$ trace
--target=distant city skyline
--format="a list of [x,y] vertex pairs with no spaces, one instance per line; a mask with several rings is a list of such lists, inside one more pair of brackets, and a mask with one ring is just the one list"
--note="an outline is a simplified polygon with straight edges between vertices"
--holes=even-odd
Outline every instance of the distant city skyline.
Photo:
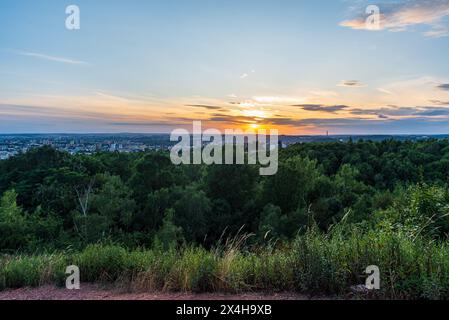
[[[314,1],[284,0],[209,1],[201,0],[138,1],[51,1],[2,0],[0,7],[0,133],[167,133],[176,128],[191,128],[192,121],[200,120],[208,127],[220,129],[229,128],[253,129],[262,128],[276,128],[282,134],[294,135],[341,134],[449,134],[449,0],[401,0],[370,2],[362,0]],[[81,30],[66,30],[67,5],[77,5],[80,9]],[[380,30],[367,30],[366,6],[375,4],[380,10]]]

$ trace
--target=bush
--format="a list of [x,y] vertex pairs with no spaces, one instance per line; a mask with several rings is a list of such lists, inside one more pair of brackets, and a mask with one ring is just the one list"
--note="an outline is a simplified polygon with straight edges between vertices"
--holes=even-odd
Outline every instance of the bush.
[[82,281],[90,282],[101,281],[116,281],[122,274],[128,270],[128,252],[123,248],[118,246],[108,245],[90,245],[80,253],[73,256],[73,264],[78,266],[80,268],[81,278]]

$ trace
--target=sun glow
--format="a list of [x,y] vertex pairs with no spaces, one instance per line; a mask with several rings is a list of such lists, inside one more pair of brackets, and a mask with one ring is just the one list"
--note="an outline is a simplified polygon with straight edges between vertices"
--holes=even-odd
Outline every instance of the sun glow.
[[260,125],[256,123],[253,123],[248,126],[252,129],[259,129],[260,127]]
[[244,116],[250,117],[261,118],[266,118],[268,117],[267,113],[263,110],[243,110],[242,112]]

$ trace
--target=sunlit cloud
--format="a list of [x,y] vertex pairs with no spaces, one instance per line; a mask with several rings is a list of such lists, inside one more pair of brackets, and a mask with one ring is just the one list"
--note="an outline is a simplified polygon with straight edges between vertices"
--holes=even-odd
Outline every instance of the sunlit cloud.
[[[221,130],[229,128],[253,129],[260,128],[276,128],[283,134],[313,134],[328,130],[333,133],[338,132],[351,132],[351,128],[362,130],[363,126],[373,126],[378,129],[382,128],[381,122],[411,124],[413,128],[420,128],[416,121],[404,122],[405,118],[423,122],[422,128],[427,128],[427,123],[442,124],[444,119],[449,117],[449,108],[446,108],[448,79],[423,76],[421,77],[405,77],[390,83],[384,83],[379,87],[372,90],[343,90],[336,95],[304,96],[310,90],[298,91],[291,94],[266,94],[250,95],[246,98],[241,94],[241,100],[232,99],[224,94],[221,98],[196,95],[185,97],[172,97],[116,92],[104,89],[92,90],[90,94],[82,95],[30,93],[17,96],[0,98],[0,121],[5,122],[12,121],[26,123],[36,122],[43,126],[52,122],[67,123],[70,118],[76,123],[86,122],[97,132],[168,132],[177,127],[189,128],[194,120],[201,120],[206,128],[216,128]],[[347,80],[344,84],[356,87],[363,84],[356,80]],[[87,128],[84,123],[80,128]],[[386,123],[385,130],[390,130]]]
[[260,119],[266,118],[268,117],[268,113],[266,111],[262,110],[243,110],[242,113],[244,116],[258,118],[262,118]]
[[[394,32],[400,32],[410,30],[411,26],[424,25],[431,28],[422,34],[428,37],[440,37],[449,36],[449,28],[444,23],[444,18],[449,16],[449,0],[399,0],[401,1],[388,2],[384,1],[378,4],[380,11],[380,26],[379,30],[386,30]],[[340,26],[346,27],[358,30],[374,30],[369,28],[366,22],[367,16],[364,10],[369,3],[365,1],[358,1],[355,12],[355,17],[341,22]]]

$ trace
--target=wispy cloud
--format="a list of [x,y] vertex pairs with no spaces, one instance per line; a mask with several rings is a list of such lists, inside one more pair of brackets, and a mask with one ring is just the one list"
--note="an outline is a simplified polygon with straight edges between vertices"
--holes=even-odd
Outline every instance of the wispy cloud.
[[443,83],[445,84],[440,84],[435,87],[441,90],[449,91],[449,83]]
[[441,27],[435,27],[432,29],[426,32],[424,32],[424,35],[427,37],[436,38],[445,37],[449,36],[449,28],[448,28],[444,26],[439,26]]
[[32,52],[24,52],[22,51],[17,53],[23,56],[25,56],[32,57],[45,60],[63,63],[69,64],[80,65],[88,65],[88,63],[84,61],[77,60],[61,57],[38,53]]
[[206,105],[198,104],[196,105],[185,105],[188,107],[198,108],[202,108],[212,110],[220,110],[223,108],[218,106]]
[[449,101],[435,100],[428,100],[432,103],[438,105],[449,105]]
[[350,110],[350,114],[361,116],[368,116],[366,115],[376,116],[382,119],[387,119],[391,117],[400,118],[405,118],[428,117],[427,120],[428,120],[434,117],[449,117],[449,108],[445,107],[426,106],[406,107],[390,106],[385,107],[365,109],[357,108]]
[[116,126],[127,126],[131,127],[135,126],[154,127],[172,127],[185,125],[190,123],[186,122],[181,122],[165,121],[157,122],[153,121],[145,122],[140,122],[134,121],[136,122],[114,122],[108,123],[109,125]]
[[[448,118],[440,118],[429,120],[425,117],[421,118],[418,117],[414,118],[392,119],[384,119],[380,118],[376,119],[357,118],[325,119],[316,119],[316,118],[296,120],[291,121],[292,125],[314,132],[321,132],[324,130],[329,130],[334,134],[392,134],[411,134],[409,133],[422,134],[427,132],[442,133],[446,133],[443,127],[449,125],[449,121]],[[435,130],[436,125],[439,129]]]
[[[394,32],[399,32],[409,30],[411,26],[420,25],[430,26],[430,30],[423,33],[425,37],[442,37],[449,36],[449,29],[444,20],[445,17],[449,16],[449,0],[399,0],[397,1],[383,2],[378,5],[380,9],[380,30],[386,30]],[[366,1],[358,1],[356,13],[353,18],[341,22],[340,26],[346,27],[359,30],[369,30],[366,21],[367,16],[365,13],[365,9],[368,4]]]
[[243,72],[240,76],[240,79],[244,79],[248,77],[249,77],[250,74],[251,73],[252,74],[256,72],[255,70],[251,70],[250,73],[244,73]]
[[350,111],[351,114],[356,115],[364,115],[379,116],[381,115],[385,117],[388,116],[398,116],[396,117],[405,116],[410,116],[414,114],[417,110],[416,108],[408,107],[386,106],[387,107],[371,108],[364,108],[366,109],[359,108],[355,108],[351,110]]
[[345,87],[349,87],[356,88],[365,87],[365,85],[359,81],[357,80],[343,80],[336,86]]
[[426,107],[428,108],[424,108],[424,110],[420,111],[418,111],[413,115],[418,116],[437,117],[443,117],[447,118],[448,115],[449,117],[449,110],[448,108],[438,107],[440,108],[430,107]]
[[391,91],[383,88],[378,88],[377,90],[382,93],[384,93],[389,95],[393,95],[395,94]]
[[299,105],[292,105],[295,107],[299,107],[306,111],[326,112],[327,113],[335,113],[342,110],[349,108],[349,106],[343,105],[331,105],[331,106],[316,104],[301,104]]

